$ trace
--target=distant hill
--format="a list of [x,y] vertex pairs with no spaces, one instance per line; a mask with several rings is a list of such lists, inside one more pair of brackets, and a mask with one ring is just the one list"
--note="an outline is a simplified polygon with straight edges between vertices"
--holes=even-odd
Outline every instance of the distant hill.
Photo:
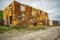
[[4,11],[0,10],[0,19],[3,19],[3,12]]

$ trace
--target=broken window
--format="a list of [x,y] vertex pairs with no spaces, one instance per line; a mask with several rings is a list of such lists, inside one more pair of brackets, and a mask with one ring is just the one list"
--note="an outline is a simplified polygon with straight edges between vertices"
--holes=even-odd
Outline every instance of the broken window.
[[22,16],[19,15],[18,18],[20,20],[22,20]]
[[25,8],[24,5],[21,5],[20,8],[22,10],[26,9]]
[[40,9],[40,14],[41,16],[42,12]]
[[10,6],[9,6],[11,10],[12,8],[11,4]]
[[23,13],[18,16],[19,20],[21,20],[25,17],[25,13]]

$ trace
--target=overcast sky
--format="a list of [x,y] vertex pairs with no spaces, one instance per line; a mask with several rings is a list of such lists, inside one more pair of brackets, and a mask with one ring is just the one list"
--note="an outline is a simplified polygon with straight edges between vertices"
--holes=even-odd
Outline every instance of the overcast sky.
[[[29,5],[35,8],[43,10],[47,12],[48,12],[49,18],[51,20],[56,20],[60,21],[60,0],[15,0],[21,3]],[[13,3],[13,0],[0,0],[0,10],[2,10],[8,6],[12,1]]]

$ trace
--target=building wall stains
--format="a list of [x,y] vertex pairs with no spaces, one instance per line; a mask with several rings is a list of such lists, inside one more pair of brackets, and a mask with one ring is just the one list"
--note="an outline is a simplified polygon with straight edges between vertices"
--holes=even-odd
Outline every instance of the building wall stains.
[[44,25],[48,25],[48,19],[49,21],[48,13],[44,11],[37,9],[27,5],[22,4],[16,1],[13,1],[9,6],[4,9],[3,15],[4,25],[14,26],[19,25],[25,25],[29,26],[34,25],[32,26]]

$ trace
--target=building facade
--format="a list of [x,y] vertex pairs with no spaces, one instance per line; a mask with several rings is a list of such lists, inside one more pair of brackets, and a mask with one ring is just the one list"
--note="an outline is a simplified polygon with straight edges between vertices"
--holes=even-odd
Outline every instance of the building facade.
[[25,25],[29,26],[34,25],[32,26],[43,25],[48,25],[48,19],[49,21],[48,14],[48,13],[44,11],[37,9],[27,5],[19,3],[20,2],[14,1],[9,5],[9,6],[4,9],[3,14],[4,25],[14,26],[19,25]]
[[58,25],[58,21],[54,20],[49,20],[49,25],[52,26],[57,26]]

